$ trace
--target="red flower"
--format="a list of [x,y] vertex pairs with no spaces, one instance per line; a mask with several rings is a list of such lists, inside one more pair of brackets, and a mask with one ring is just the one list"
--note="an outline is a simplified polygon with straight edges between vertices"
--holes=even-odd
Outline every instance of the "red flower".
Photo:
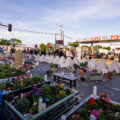
[[95,100],[94,98],[90,98],[89,102],[92,106],[94,104]]

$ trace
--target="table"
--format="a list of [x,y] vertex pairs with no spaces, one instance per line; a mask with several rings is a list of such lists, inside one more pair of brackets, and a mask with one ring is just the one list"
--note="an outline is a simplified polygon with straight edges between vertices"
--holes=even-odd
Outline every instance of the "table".
[[64,80],[62,79],[70,81],[70,88],[72,88],[72,84],[75,88],[76,86],[76,80],[80,77],[77,77],[70,75],[58,73],[55,73],[53,74],[54,80],[55,83],[57,79],[58,80],[58,84],[61,79]]

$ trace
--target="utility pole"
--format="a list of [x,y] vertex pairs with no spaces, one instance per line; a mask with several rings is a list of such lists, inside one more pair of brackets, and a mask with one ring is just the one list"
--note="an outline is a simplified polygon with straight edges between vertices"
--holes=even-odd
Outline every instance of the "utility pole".
[[60,25],[59,28],[60,26],[61,36],[61,40],[63,40],[63,36],[62,33],[63,35],[63,30],[62,29],[64,25]]

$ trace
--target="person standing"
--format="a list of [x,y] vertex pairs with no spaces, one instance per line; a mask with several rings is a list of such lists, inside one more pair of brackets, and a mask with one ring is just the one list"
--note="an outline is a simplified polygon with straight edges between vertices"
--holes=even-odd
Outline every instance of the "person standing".
[[120,63],[120,54],[119,52],[118,62]]

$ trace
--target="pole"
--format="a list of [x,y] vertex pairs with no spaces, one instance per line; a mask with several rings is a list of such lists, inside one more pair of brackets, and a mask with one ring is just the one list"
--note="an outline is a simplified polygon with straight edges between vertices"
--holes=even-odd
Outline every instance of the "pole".
[[62,29],[64,25],[60,25],[59,27],[61,28],[61,40],[63,40],[63,38],[62,33],[63,33]]
[[56,49],[56,32],[55,34],[55,51]]

